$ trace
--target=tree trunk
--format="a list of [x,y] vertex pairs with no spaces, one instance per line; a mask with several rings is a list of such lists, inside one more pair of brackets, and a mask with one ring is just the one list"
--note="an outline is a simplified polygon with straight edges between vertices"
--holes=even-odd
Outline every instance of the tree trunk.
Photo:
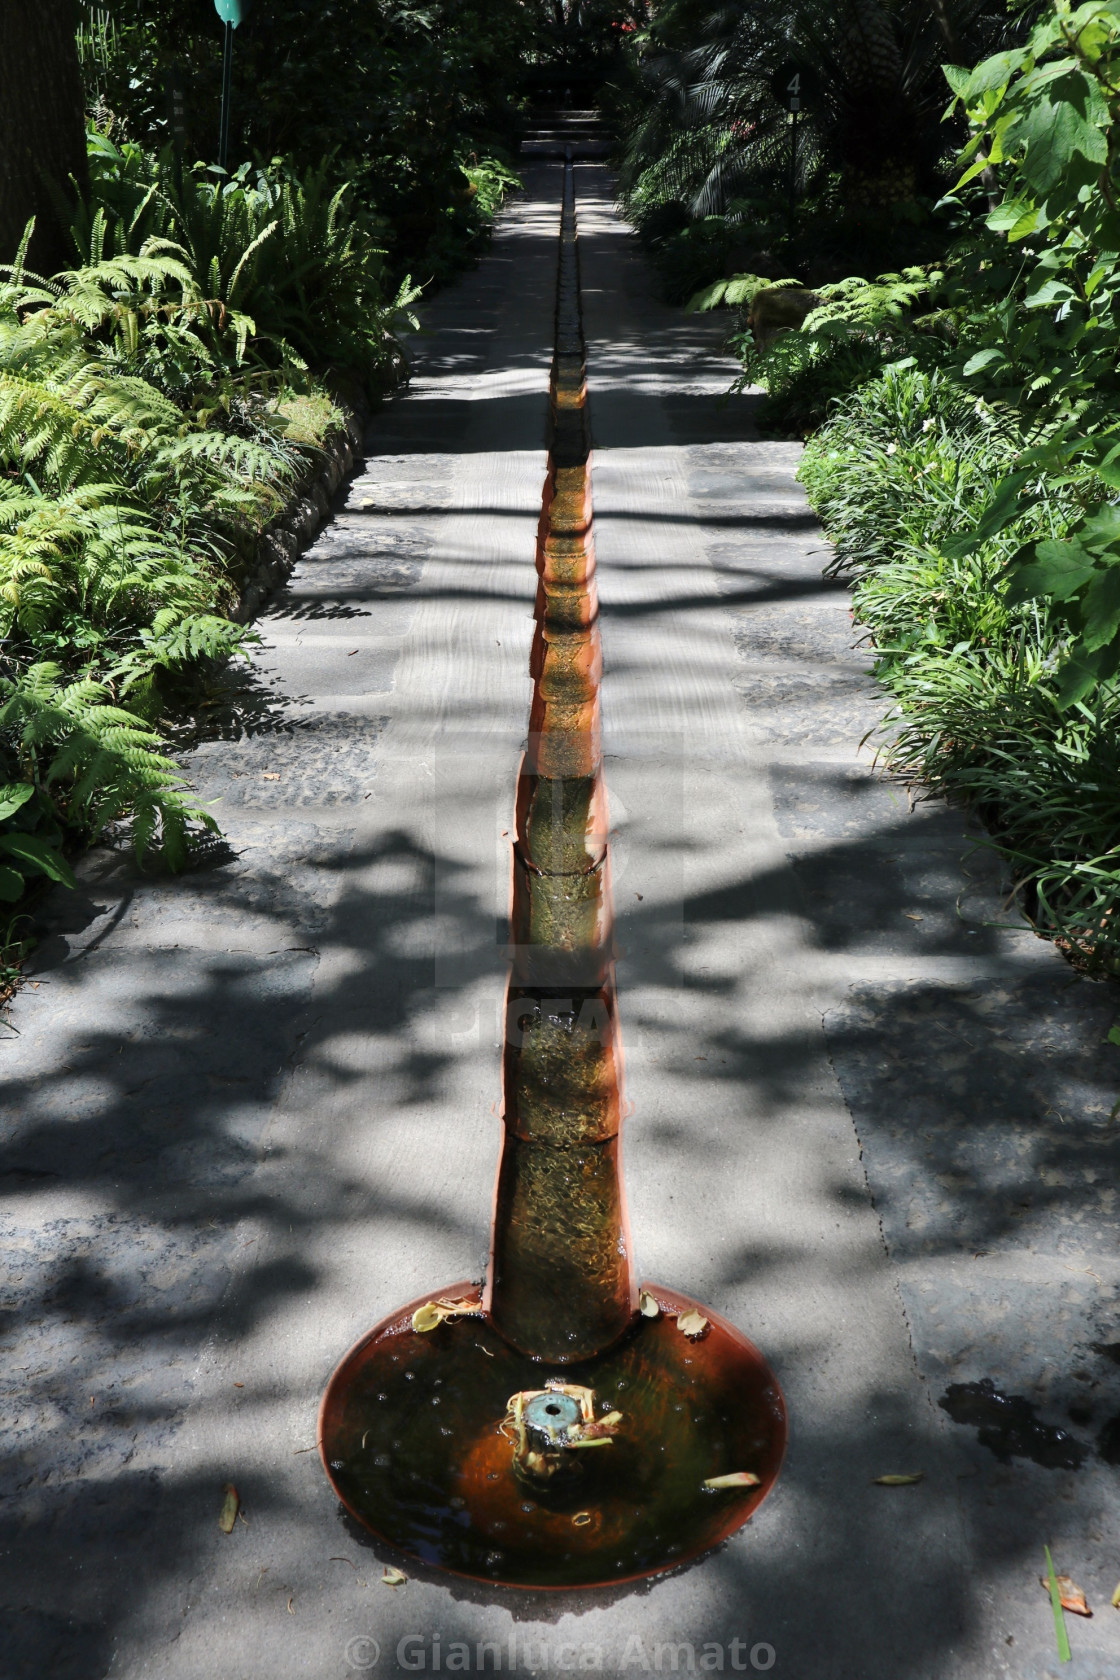
[[76,45],[74,0],[0,0],[0,262],[12,262],[28,221],[34,216],[36,227],[28,262],[33,271],[50,274],[73,263],[73,254],[50,188],[70,192],[70,176],[83,183],[87,176],[82,83]]

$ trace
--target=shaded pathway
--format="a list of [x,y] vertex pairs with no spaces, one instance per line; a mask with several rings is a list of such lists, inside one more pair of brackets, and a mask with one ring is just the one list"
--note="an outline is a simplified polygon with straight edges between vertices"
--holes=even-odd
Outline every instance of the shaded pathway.
[[[513,773],[525,731],[560,171],[538,164],[480,268],[434,302],[414,387],[371,425],[366,467],[269,615],[249,683],[217,694],[192,769],[203,797],[217,798],[230,849],[181,882],[140,880],[108,853],[88,859],[81,899],[62,900],[6,1045],[2,1174],[5,1266],[4,1676],[345,1675],[349,1639],[376,1637],[385,1674],[404,1634],[478,1639],[598,1646],[607,1672],[642,1669],[628,1640],[715,1643],[773,1644],[776,1673],[811,1680],[1049,1674],[1050,1612],[1034,1581],[1044,1539],[1102,1608],[1075,1632],[1071,1680],[1117,1672],[1120,1644],[1106,1601],[1120,1572],[1113,1477],[1094,1445],[1120,1404],[1116,1284],[1112,1003],[1001,912],[997,881],[955,816],[877,783],[856,744],[883,709],[850,633],[845,595],[821,583],[822,543],[794,480],[797,448],[749,441],[750,403],[717,404],[734,370],[718,349],[720,325],[661,308],[594,163],[578,166],[605,664],[604,701],[630,1121],[627,1178],[640,1266],[728,1312],[773,1357],[792,1404],[792,1455],[775,1497],[729,1548],[647,1591],[543,1599],[417,1580],[392,1595],[363,1536],[342,1522],[312,1448],[315,1403],[336,1356],[386,1306],[481,1265],[499,1132],[495,1114]],[[991,1376],[1085,1447],[1080,1471],[1001,1461],[936,1405],[946,1386]],[[250,1524],[227,1539],[215,1527],[223,1481],[240,1487]],[[870,1486],[874,1474],[922,1467],[928,1480],[898,1493]]]

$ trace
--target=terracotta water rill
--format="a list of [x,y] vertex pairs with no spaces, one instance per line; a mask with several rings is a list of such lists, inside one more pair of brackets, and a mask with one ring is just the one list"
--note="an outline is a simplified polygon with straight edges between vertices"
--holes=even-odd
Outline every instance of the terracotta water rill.
[[676,1292],[635,1282],[619,1159],[621,1072],[613,955],[606,792],[602,780],[599,703],[600,655],[593,554],[589,441],[572,166],[565,167],[548,475],[540,524],[530,737],[518,784],[504,1080],[504,1129],[486,1287],[462,1281],[401,1308],[364,1336],[336,1370],[322,1403],[319,1434],[328,1475],[344,1504],[368,1528],[402,1550],[450,1572],[513,1586],[559,1589],[612,1584],[666,1570],[720,1542],[747,1521],[778,1475],[787,1431],[782,1395],[761,1354],[726,1321]]

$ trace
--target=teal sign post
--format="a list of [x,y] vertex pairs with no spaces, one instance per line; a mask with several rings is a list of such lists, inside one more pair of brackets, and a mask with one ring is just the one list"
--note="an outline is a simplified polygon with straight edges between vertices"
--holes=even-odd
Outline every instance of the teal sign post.
[[246,19],[253,0],[215,0],[216,11],[225,28],[220,128],[219,165],[223,170],[227,169],[232,73],[233,31]]

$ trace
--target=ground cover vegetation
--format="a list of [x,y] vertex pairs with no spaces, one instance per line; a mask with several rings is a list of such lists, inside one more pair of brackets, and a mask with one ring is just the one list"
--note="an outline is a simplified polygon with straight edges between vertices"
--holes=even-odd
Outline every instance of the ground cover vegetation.
[[[855,618],[875,651],[877,675],[896,701],[878,748],[886,769],[974,805],[1006,859],[1022,908],[1080,964],[1102,973],[1120,971],[1120,415],[1116,403],[1120,346],[1120,5],[1100,0],[1078,7],[1052,0],[1000,20],[931,6],[928,13],[861,3],[836,13],[843,55],[874,9],[897,43],[927,40],[946,68],[913,82],[942,135],[914,121],[878,153],[882,200],[897,181],[898,248],[873,244],[882,219],[861,209],[868,158],[827,132],[840,98],[818,128],[806,193],[833,207],[826,264],[814,275],[797,219],[774,239],[775,217],[725,196],[745,180],[763,181],[780,123],[758,128],[758,158],[730,120],[719,137],[710,40],[704,36],[695,84],[672,83],[659,56],[631,140],[630,198],[647,238],[667,252],[716,215],[726,247],[723,274],[665,269],[678,298],[699,280],[692,306],[737,309],[733,338],[745,362],[742,382],[767,391],[764,420],[775,433],[809,437],[801,477],[836,546],[835,570],[852,580]],[[711,35],[713,12],[676,7],[671,18],[700,20]],[[710,121],[690,126],[689,111],[705,89]],[[739,262],[749,242],[776,259]],[[753,13],[734,6],[736,29],[754,28]],[[665,117],[670,93],[677,102],[679,135]],[[896,110],[908,94],[899,60]],[[882,251],[904,259],[882,274]],[[944,22],[962,50],[950,52]]]
[[[373,399],[404,374],[402,343],[419,290],[467,260],[515,177],[518,58],[529,26],[519,4],[299,4],[262,0],[237,33],[233,165],[216,168],[222,33],[211,1],[132,0],[113,9],[47,0],[53,28],[9,44],[29,53],[29,71],[53,77],[68,53],[89,133],[77,164],[47,180],[28,163],[0,180],[0,221],[10,237],[0,265],[0,906],[0,989],[23,953],[27,889],[72,878],[68,854],[113,824],[124,826],[141,857],[156,850],[172,868],[186,861],[193,833],[215,821],[192,800],[164,743],[213,664],[237,656],[253,633],[234,618],[261,534],[316,463],[343,410]],[[177,89],[184,119],[176,136],[170,117]]]

